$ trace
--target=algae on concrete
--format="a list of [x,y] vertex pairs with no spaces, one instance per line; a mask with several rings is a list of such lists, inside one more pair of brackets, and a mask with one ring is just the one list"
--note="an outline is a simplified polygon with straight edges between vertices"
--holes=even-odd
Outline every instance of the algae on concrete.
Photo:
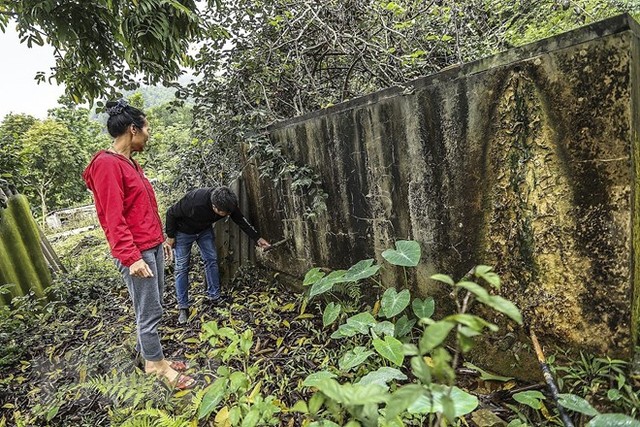
[[51,282],[51,275],[40,245],[40,239],[37,226],[31,214],[27,198],[21,195],[17,195],[9,198],[6,209],[0,209],[0,284],[10,284],[10,295],[3,295],[2,302],[7,305],[12,297],[25,295],[32,291],[37,298],[45,297],[45,289]]
[[[407,83],[403,88],[391,88],[269,127],[270,136],[296,164],[307,165],[322,176],[328,210],[315,221],[304,219],[305,197],[260,178],[255,166],[245,169],[252,217],[260,229],[294,241],[290,252],[274,253],[259,260],[268,266],[300,277],[311,267],[346,268],[365,258],[377,258],[398,239],[415,239],[421,244],[423,257],[411,280],[416,292],[437,296],[439,315],[445,314],[447,292],[428,278],[438,271],[460,279],[474,264],[493,264],[505,283],[501,293],[521,308],[528,326],[534,327],[544,345],[559,343],[570,348],[629,358],[638,342],[640,314],[639,232],[638,160],[640,116],[638,25],[626,14],[570,32]],[[502,371],[507,373],[512,363],[535,366],[535,358],[527,345],[527,334],[505,323],[486,358],[505,361]],[[382,279],[388,287],[404,282],[401,269],[387,268]]]

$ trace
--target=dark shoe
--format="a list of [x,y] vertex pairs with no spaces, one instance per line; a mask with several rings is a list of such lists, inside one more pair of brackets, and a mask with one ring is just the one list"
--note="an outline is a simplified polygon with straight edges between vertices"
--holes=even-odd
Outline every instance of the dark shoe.
[[221,294],[214,298],[208,297],[207,296],[207,301],[209,305],[218,306],[223,305],[231,301],[228,295],[224,294]]
[[188,309],[179,309],[178,323],[181,324],[183,324],[187,322],[188,320]]

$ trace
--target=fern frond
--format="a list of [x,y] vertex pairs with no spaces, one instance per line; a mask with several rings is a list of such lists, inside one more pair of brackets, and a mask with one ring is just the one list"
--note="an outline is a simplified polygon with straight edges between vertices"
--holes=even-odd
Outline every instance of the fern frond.
[[149,408],[136,412],[137,415],[142,415],[148,417],[153,421],[153,425],[159,427],[190,427],[191,422],[188,418],[183,415],[175,417],[163,410],[152,408]]
[[194,416],[196,412],[200,406],[205,395],[207,391],[207,387],[202,387],[204,388],[201,388],[194,394],[191,403],[188,408],[191,414],[191,411]]
[[153,391],[156,380],[153,376],[142,375],[137,373],[129,374],[119,373],[115,373],[111,375],[102,375],[90,378],[88,381],[81,385],[81,387],[98,393],[111,400],[116,408],[128,404],[135,408]]
[[121,424],[111,424],[120,427],[152,427],[153,425],[152,419],[146,416],[141,416],[135,415]]

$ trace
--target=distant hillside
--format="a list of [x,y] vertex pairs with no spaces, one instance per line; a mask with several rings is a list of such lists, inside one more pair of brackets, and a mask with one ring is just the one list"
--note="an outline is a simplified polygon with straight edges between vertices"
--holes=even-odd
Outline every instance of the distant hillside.
[[126,98],[135,93],[141,93],[144,100],[144,108],[147,109],[161,105],[175,100],[175,95],[176,89],[159,86],[144,86],[132,91],[124,91],[124,97]]
[[[123,91],[124,98],[128,98],[135,93],[141,93],[144,100],[144,108],[145,110],[165,104],[176,99],[175,96],[176,89],[162,86],[142,86],[135,90],[127,91]],[[107,115],[104,113],[97,114],[94,112],[92,115],[92,119],[96,120],[102,123],[106,123]],[[185,104],[190,104],[188,99]],[[91,111],[96,111],[93,107]]]

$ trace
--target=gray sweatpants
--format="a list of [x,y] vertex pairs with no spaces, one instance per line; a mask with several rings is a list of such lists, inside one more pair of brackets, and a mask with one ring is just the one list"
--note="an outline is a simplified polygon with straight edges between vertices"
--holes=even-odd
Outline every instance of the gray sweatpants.
[[140,351],[144,360],[155,361],[161,361],[164,357],[158,330],[158,326],[163,313],[162,300],[164,289],[164,256],[161,244],[142,253],[142,257],[149,266],[153,274],[151,278],[132,277],[129,273],[129,268],[121,264],[119,260],[115,259],[116,265],[121,273],[126,284],[134,307],[137,329],[137,344],[136,349]]

